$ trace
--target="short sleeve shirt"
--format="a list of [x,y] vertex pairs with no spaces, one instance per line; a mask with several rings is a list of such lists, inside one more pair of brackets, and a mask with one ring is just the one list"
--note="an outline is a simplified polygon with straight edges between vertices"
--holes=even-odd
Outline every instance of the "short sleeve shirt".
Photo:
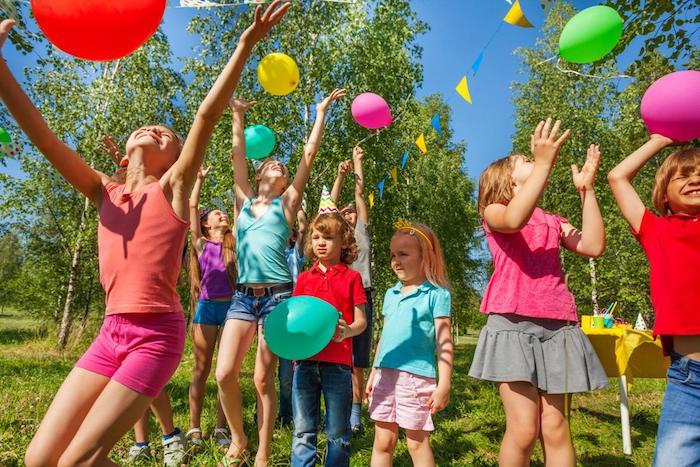
[[[299,274],[293,296],[305,295],[312,296],[323,300],[334,306],[341,314],[346,323],[352,324],[354,320],[354,306],[366,304],[366,299],[361,278],[359,273],[342,263],[327,268],[324,273],[320,268],[317,262],[308,270]],[[340,342],[331,341],[322,351],[308,359],[352,366],[352,338],[347,338]]]
[[362,278],[364,288],[370,288],[372,283],[371,280],[371,254],[370,239],[367,224],[358,219],[355,228],[354,233],[358,249],[357,259],[352,263],[351,268],[359,272]]
[[401,292],[402,286],[400,282],[386,292],[383,305],[384,326],[382,332],[380,347],[374,363],[375,367],[392,368],[431,378],[436,377],[435,351],[436,352],[435,318],[451,317],[451,295],[449,290],[427,281],[405,296]]

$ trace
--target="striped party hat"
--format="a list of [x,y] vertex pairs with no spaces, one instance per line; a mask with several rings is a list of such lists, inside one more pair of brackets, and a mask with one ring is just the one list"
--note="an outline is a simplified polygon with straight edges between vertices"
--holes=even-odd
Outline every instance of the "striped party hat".
[[318,214],[322,214],[339,213],[339,211],[335,203],[331,197],[327,187],[324,184],[322,192],[321,197]]

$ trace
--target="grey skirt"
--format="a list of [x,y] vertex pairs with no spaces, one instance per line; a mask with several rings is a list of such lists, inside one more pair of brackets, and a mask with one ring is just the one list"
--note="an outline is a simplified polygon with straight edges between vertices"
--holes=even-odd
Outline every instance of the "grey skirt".
[[509,382],[522,381],[531,383],[543,392],[554,394],[585,392],[606,387],[608,383],[608,378],[589,340],[576,323],[568,325],[566,321],[525,317],[513,314],[491,314],[481,332],[469,373],[474,378],[496,382]]

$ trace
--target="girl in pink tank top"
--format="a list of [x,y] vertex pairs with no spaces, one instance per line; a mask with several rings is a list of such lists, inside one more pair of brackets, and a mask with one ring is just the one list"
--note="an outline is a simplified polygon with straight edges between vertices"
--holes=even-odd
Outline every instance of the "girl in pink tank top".
[[607,377],[590,343],[578,326],[574,297],[567,287],[559,257],[561,247],[587,257],[599,257],[604,251],[604,226],[593,188],[595,175],[599,165],[600,153],[596,145],[590,146],[585,164],[580,172],[576,165],[572,166],[573,182],[581,197],[584,225],[579,231],[564,218],[542,211],[537,205],[562,145],[569,135],[568,129],[558,138],[560,122],[548,119],[539,123],[532,137],[533,161],[521,155],[512,155],[492,163],[480,177],[478,206],[495,268],[483,297],[481,311],[489,315],[486,326],[482,330],[470,371],[471,376],[497,383],[506,414],[506,429],[499,456],[500,465],[526,465],[541,431],[548,465],[575,465],[574,452],[569,436],[566,409],[570,393],[597,389],[607,384]]
[[[125,184],[116,184],[108,176],[94,170],[54,134],[16,81],[4,59],[0,55],[0,98],[31,141],[67,180],[96,206],[100,218],[98,235],[100,278],[106,293],[106,317],[100,334],[63,383],[26,451],[25,462],[27,466],[64,465],[115,465],[107,458],[112,447],[142,415],[176,369],[184,350],[185,322],[175,289],[188,222],[188,198],[203,160],[209,139],[237,84],[244,65],[254,46],[278,23],[292,4],[275,0],[263,14],[261,5],[257,7],[254,23],[243,33],[233,55],[201,104],[185,142],[172,130],[162,126],[145,126],[132,133],[126,144],[126,154],[121,165],[127,165]],[[14,22],[7,19],[0,24],[0,48],[4,45]]]

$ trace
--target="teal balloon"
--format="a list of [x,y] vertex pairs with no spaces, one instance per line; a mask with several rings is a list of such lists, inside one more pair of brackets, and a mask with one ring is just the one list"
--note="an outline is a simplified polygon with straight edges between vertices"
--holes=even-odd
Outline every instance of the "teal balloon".
[[6,130],[1,127],[0,128],[0,143],[9,143],[13,140],[12,139],[10,135]]
[[276,142],[275,134],[270,128],[264,125],[254,125],[246,128],[244,131],[246,150],[245,157],[252,159],[261,159],[267,157],[273,152]]
[[310,296],[297,296],[288,299],[277,305],[267,317],[264,326],[264,334],[265,340],[271,351],[280,357],[290,360],[302,360],[314,356],[326,347],[334,336],[339,318],[339,311],[326,301]]
[[573,63],[589,63],[598,60],[610,52],[620,40],[623,29],[623,20],[615,10],[607,6],[598,5],[588,8],[575,15],[565,26],[559,38],[559,55],[564,59]]

